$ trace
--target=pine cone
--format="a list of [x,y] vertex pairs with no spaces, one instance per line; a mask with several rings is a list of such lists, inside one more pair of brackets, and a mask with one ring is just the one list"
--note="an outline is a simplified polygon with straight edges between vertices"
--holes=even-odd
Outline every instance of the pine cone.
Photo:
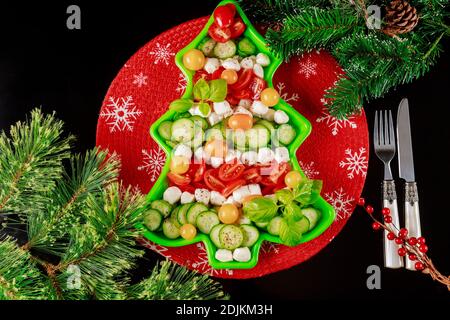
[[385,7],[386,13],[384,19],[385,25],[382,30],[386,35],[392,36],[409,32],[414,29],[418,22],[419,18],[415,7],[411,6],[407,1],[403,0],[393,0]]

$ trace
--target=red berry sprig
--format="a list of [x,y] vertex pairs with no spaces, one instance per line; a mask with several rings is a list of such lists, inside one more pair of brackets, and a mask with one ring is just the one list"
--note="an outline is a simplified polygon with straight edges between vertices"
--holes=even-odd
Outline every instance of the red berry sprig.
[[381,213],[384,223],[376,219],[374,213],[375,212],[374,207],[366,203],[365,199],[361,197],[357,202],[357,205],[363,208],[373,221],[372,228],[375,232],[383,229],[387,231],[387,235],[386,236],[389,241],[393,241],[400,246],[397,252],[399,256],[404,257],[412,261],[415,261],[415,269],[429,274],[435,280],[447,285],[448,290],[450,291],[450,277],[443,276],[434,266],[430,258],[426,254],[429,248],[426,243],[426,239],[423,237],[408,237],[409,232],[406,228],[402,228],[399,230],[392,223],[392,216],[389,208],[382,208]]

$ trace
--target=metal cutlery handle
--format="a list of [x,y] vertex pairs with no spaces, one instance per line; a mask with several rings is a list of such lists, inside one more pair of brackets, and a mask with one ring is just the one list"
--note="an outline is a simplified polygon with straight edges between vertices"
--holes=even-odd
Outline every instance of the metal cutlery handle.
[[[399,221],[399,215],[398,211],[397,198],[395,186],[395,182],[393,180],[389,181],[383,181],[383,207],[389,208],[391,213],[392,223],[388,224],[390,226],[395,230],[394,224],[397,228],[400,226]],[[403,267],[403,257],[398,256],[398,252],[399,246],[393,241],[389,241],[387,238],[388,231],[385,230],[384,233],[383,244],[384,242],[384,265],[386,268],[390,268],[394,269]]]
[[[421,228],[419,206],[419,201],[417,188],[417,184],[414,182],[406,182],[405,187],[405,226],[408,230],[408,236],[411,237],[416,237],[416,238],[421,236]],[[415,262],[408,259],[406,259],[406,269],[415,271]]]

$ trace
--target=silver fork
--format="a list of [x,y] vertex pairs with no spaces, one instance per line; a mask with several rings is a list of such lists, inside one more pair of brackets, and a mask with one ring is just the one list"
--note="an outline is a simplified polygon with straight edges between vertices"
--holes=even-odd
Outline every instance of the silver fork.
[[[384,163],[384,180],[382,185],[383,203],[383,207],[389,208],[391,213],[392,221],[390,224],[393,230],[398,229],[399,223],[399,217],[395,184],[392,174],[390,163],[394,157],[396,152],[396,146],[393,120],[391,111],[384,110],[379,112],[377,110],[375,114],[374,134],[373,136],[375,153],[380,160]],[[387,232],[385,229],[383,238],[384,248],[384,265],[388,268],[399,268],[403,267],[403,258],[399,256],[397,252],[400,247],[393,241],[389,241],[387,238]]]

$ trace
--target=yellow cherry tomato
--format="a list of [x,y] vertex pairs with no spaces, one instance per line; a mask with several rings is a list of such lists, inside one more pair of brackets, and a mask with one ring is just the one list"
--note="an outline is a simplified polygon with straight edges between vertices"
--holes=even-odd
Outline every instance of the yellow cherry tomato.
[[274,106],[279,102],[280,96],[278,92],[275,89],[271,88],[266,88],[261,92],[260,99],[263,104],[270,107]]
[[180,227],[180,233],[181,237],[187,240],[192,240],[197,235],[197,231],[195,226],[191,224],[186,224]]
[[218,214],[219,218],[220,221],[225,224],[232,224],[236,222],[239,218],[240,214],[238,209],[235,205],[231,204],[224,204],[219,210]]
[[238,79],[238,75],[236,71],[235,70],[227,69],[221,73],[221,78],[225,80],[228,83],[226,84],[231,84],[229,85],[236,83]]
[[245,197],[244,196],[243,202],[244,204],[252,200],[257,198],[261,198],[263,196],[259,195],[249,195]]
[[171,161],[170,168],[171,172],[177,174],[182,174],[186,173],[189,169],[190,160],[187,158],[183,156],[174,156]]
[[206,60],[204,55],[203,52],[197,49],[192,49],[188,51],[183,55],[183,63],[186,68],[190,70],[196,71],[201,69],[203,68],[205,64],[205,60]]
[[213,139],[205,144],[204,149],[205,152],[207,156],[212,157],[217,157],[222,158],[226,157],[228,149],[225,141],[218,139]]
[[285,177],[285,182],[286,186],[290,188],[294,188],[298,186],[301,182],[302,181],[302,177],[300,173],[296,171],[290,171]]
[[238,129],[247,130],[252,128],[253,126],[253,117],[247,114],[233,114],[228,120],[228,127],[235,130]]

